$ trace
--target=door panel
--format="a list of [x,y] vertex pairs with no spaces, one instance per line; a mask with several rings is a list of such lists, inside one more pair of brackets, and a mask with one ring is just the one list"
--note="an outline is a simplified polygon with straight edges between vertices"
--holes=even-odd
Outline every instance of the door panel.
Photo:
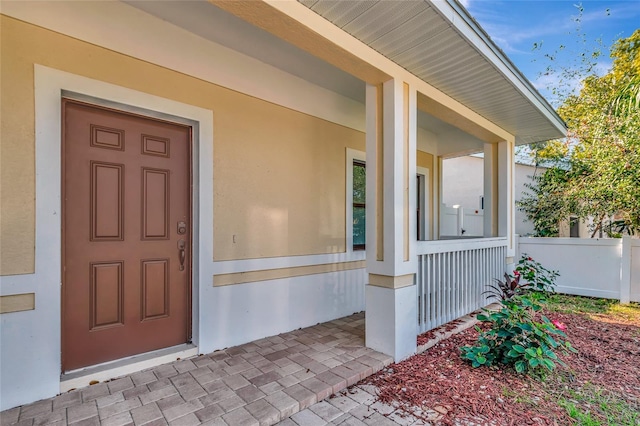
[[[191,128],[64,99],[63,104],[63,345],[63,372],[187,342],[190,338],[191,214]],[[184,233],[177,234],[180,223],[185,223]]]

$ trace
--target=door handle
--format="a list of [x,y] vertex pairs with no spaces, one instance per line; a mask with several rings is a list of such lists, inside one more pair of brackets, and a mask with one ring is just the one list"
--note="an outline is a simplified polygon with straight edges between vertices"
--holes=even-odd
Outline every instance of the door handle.
[[185,250],[186,244],[184,240],[180,239],[177,244],[179,252],[179,259],[180,263],[179,270],[182,271],[184,270],[184,264],[186,256]]

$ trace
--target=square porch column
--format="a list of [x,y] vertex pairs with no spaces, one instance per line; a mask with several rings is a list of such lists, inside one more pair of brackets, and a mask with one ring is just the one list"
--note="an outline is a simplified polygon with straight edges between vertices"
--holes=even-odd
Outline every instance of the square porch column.
[[507,256],[505,260],[506,272],[511,272],[513,269],[515,250],[515,140],[513,139],[493,144],[485,143],[484,148],[484,237],[507,237]]
[[367,268],[369,279],[366,288],[366,346],[392,356],[396,362],[406,358],[416,352],[417,316],[416,274],[417,270],[416,242],[415,194],[416,177],[416,139],[417,95],[415,90],[403,81],[392,79],[379,86],[368,85],[366,93],[367,190],[366,237]]

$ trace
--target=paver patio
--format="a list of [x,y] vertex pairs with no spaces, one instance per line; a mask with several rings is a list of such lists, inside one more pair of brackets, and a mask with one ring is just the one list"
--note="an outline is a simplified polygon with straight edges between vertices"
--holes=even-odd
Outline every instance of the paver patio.
[[[364,312],[347,317],[252,342],[228,349],[173,362],[117,379],[80,389],[0,413],[0,425],[98,425],[109,426],[138,425],[271,425],[288,418],[340,391],[392,363],[391,357],[364,347]],[[297,423],[304,424],[305,416],[310,417],[309,422],[321,420],[321,424],[347,419],[346,410],[335,417],[335,404],[326,403],[314,406],[314,411],[300,413]]]

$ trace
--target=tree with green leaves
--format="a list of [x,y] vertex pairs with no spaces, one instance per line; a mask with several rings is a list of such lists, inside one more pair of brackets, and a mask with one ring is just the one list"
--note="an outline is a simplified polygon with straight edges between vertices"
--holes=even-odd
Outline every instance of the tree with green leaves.
[[553,166],[536,178],[519,205],[533,223],[538,235],[557,236],[558,220],[565,219],[572,214],[583,220],[594,218],[593,236],[606,225],[606,218],[617,218],[622,229],[631,234],[640,229],[640,28],[627,38],[618,40],[611,49],[612,67],[608,73],[602,76],[591,74],[583,78],[581,90],[566,97],[557,111],[567,124],[569,130],[567,139],[571,148],[568,158],[568,167]]

